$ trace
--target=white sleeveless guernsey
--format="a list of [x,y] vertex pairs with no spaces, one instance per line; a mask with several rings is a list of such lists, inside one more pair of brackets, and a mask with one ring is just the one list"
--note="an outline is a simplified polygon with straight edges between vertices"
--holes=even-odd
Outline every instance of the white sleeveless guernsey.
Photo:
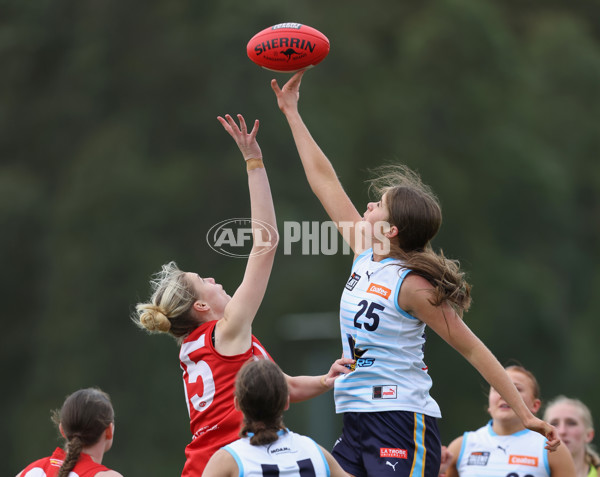
[[353,373],[342,375],[335,380],[335,395],[336,413],[352,412],[407,411],[421,413],[434,417],[441,417],[440,408],[429,393],[432,382],[424,362],[425,324],[398,307],[398,297],[403,280],[410,270],[403,267],[399,260],[388,258],[378,262],[372,261],[372,248],[357,257],[353,264],[352,271],[342,295],[340,307],[340,320],[343,355],[357,360]]
[[238,466],[239,472],[239,477],[279,476],[284,477],[329,477],[330,469],[322,452],[318,445],[310,438],[287,430],[278,432],[279,439],[271,444],[255,446],[250,444],[249,437],[242,438],[224,447],[234,458]]
[[462,477],[545,477],[551,476],[547,455],[548,451],[544,448],[546,440],[543,436],[536,432],[526,429],[511,435],[499,435],[494,432],[490,421],[487,425],[475,431],[464,433],[462,446],[457,462],[458,474]]

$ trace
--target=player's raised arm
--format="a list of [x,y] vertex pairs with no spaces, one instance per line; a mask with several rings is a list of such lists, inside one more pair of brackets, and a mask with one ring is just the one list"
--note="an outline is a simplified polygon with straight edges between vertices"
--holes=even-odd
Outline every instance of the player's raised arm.
[[336,225],[352,249],[358,254],[363,250],[356,250],[357,243],[354,231],[354,224],[361,222],[362,218],[343,188],[331,163],[314,139],[303,121],[298,110],[299,90],[304,71],[297,72],[281,89],[275,79],[270,82],[277,99],[278,105],[288,121],[307,178],[312,190],[320,201],[331,219]]
[[257,119],[249,132],[242,114],[238,115],[239,127],[230,115],[218,118],[226,131],[234,138],[246,162],[250,197],[253,238],[253,243],[242,282],[225,308],[225,313],[217,328],[220,342],[226,347],[220,350],[233,354],[238,348],[240,353],[246,350],[251,334],[251,325],[265,294],[274,260],[278,238],[275,212],[268,178],[264,164],[261,150],[256,139],[259,126]]

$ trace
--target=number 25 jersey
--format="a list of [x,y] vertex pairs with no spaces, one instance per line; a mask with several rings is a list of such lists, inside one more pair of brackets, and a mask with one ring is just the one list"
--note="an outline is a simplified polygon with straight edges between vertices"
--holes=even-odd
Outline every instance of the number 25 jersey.
[[425,323],[398,307],[398,296],[404,279],[410,270],[402,266],[402,262],[391,257],[378,262],[372,260],[373,250],[369,249],[356,258],[341,298],[340,309],[340,320],[343,355],[356,360],[353,372],[337,377],[335,384],[335,394],[336,412],[358,412],[407,411],[421,413],[434,417],[441,417],[440,408],[429,393],[432,383],[424,361]]

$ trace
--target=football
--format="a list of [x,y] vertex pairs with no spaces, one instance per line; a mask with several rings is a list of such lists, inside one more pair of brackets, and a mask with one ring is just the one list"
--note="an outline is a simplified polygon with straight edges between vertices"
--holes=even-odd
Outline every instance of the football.
[[309,26],[297,23],[282,23],[267,28],[259,32],[251,38],[247,45],[247,55],[254,63],[268,70],[279,72],[293,72],[314,66],[321,62],[329,54],[330,44],[328,38],[318,30]]

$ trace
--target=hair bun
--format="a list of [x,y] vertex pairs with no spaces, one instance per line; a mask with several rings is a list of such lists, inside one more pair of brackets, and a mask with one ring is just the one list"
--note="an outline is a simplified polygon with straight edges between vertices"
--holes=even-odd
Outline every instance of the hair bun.
[[149,331],[168,332],[171,327],[171,323],[168,318],[158,306],[153,305],[149,305],[141,312],[139,320],[141,324]]

